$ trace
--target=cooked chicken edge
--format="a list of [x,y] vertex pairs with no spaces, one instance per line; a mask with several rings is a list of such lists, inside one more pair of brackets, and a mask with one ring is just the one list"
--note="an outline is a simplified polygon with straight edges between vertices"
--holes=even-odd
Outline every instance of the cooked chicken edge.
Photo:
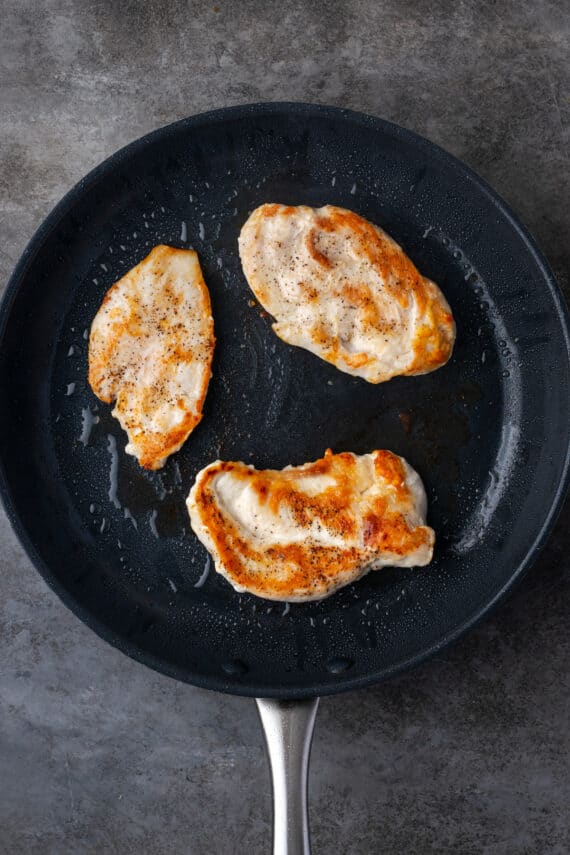
[[216,570],[228,580],[236,590],[273,600],[297,602],[321,599],[373,570],[386,566],[414,567],[429,564],[433,555],[434,533],[425,523],[427,501],[422,482],[415,470],[402,458],[388,451],[376,451],[360,456],[347,452],[335,454],[328,450],[323,458],[313,463],[281,470],[258,470],[244,463],[216,461],[199,472],[188,497],[187,504],[193,530],[213,557]]

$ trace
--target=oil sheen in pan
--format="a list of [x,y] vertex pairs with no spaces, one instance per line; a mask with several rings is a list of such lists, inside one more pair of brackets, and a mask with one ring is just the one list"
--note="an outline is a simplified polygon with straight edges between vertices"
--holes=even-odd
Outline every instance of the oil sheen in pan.
[[[298,350],[283,346],[267,328],[271,320],[251,298],[250,292],[244,290],[248,310],[245,324],[241,325],[240,356],[219,379],[229,398],[240,388],[246,422],[250,401],[263,402],[264,431],[270,431],[277,422],[298,422],[312,409],[311,422],[319,418],[315,403],[298,374],[291,376],[291,361],[299,356]],[[177,540],[192,537],[187,523],[173,508],[176,493],[183,500],[181,476],[171,478],[168,490],[164,484],[165,473],[137,473],[134,512],[126,499],[118,500],[119,455],[115,435],[106,433],[106,442],[109,455],[109,482],[108,499],[137,530],[148,531],[157,539]],[[413,442],[422,442],[431,452],[426,459],[428,463],[445,470],[445,481],[453,484],[453,498],[447,496],[447,503],[456,505],[470,485],[460,483],[460,465],[449,443],[450,434],[456,433],[451,445],[458,450],[472,441],[468,418],[456,407],[455,391],[446,395],[442,389],[439,396],[444,408],[406,407],[397,412],[403,429]],[[437,243],[450,256],[476,299],[481,315],[478,331],[482,346],[481,361],[483,365],[498,335],[501,347],[496,354],[503,366],[512,365],[516,352],[516,343],[510,342],[481,277],[459,249],[435,228],[426,228],[422,239]],[[472,508],[469,525],[453,544],[453,549],[462,552],[484,534],[485,527],[492,518],[494,489],[507,487],[511,461],[517,450],[516,414],[512,412],[513,427],[499,451],[500,476],[495,469],[489,471],[489,488],[481,494],[479,503]],[[209,573],[209,557],[202,554],[202,560],[188,562],[185,568],[180,560],[177,591],[189,586],[219,590],[225,583]],[[101,416],[92,416],[90,407],[81,407],[82,423],[80,438],[87,447],[92,433]],[[477,407],[481,393],[476,381],[459,388],[463,406]],[[331,397],[346,382],[363,382],[340,377],[334,370],[326,381]],[[237,283],[232,271],[222,267],[221,274],[225,288],[235,288]],[[248,456],[254,458],[255,441],[250,431],[245,431],[251,447]],[[440,499],[437,489],[431,491],[430,500],[435,505]],[[99,528],[99,534],[110,534],[111,524]],[[246,595],[246,602],[259,621],[255,606]],[[277,609],[269,604],[264,613],[272,616]],[[326,431],[327,407],[323,412],[322,430]],[[177,457],[172,464],[173,471],[181,473]],[[149,483],[150,490],[140,490],[141,479]],[[222,447],[218,444],[212,457],[221,455]],[[74,345],[70,345],[66,354],[74,356]],[[509,367],[502,367],[503,376],[510,374]],[[111,260],[105,272],[113,272]],[[174,500],[163,504],[167,494]],[[443,421],[437,416],[441,409],[444,415]],[[198,225],[198,238],[204,234]],[[288,608],[282,617],[291,613]]]

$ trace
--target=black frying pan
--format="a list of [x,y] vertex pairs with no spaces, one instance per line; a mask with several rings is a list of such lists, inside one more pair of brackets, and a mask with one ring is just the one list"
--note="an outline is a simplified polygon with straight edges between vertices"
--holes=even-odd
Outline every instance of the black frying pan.
[[[37,568],[66,604],[97,633],[134,658],[173,677],[216,690],[261,697],[300,699],[369,685],[418,663],[478,621],[528,568],[551,529],[567,484],[570,423],[568,320],[558,288],[530,236],[488,186],[461,163],[424,139],[381,120],[333,108],[294,104],[267,104],[216,111],[168,126],[128,146],[96,169],[66,196],[36,233],[13,274],[3,304],[0,331],[0,444],[1,488],[8,515]],[[184,502],[197,470],[219,456],[274,468],[316,459],[328,447],[360,453],[386,447],[406,457],[425,480],[430,522],[437,534],[435,559],[429,568],[375,572],[323,602],[285,606],[238,594],[210,569],[208,556],[191,531]],[[237,235],[250,210],[265,201],[315,205],[332,203],[353,209],[393,234],[423,273],[440,284],[452,307],[459,330],[451,363],[434,374],[373,386],[339,372],[308,353],[281,343],[251,299],[237,255]],[[211,292],[218,344],[202,423],[160,473],[146,473],[124,452],[125,438],[108,407],[100,404],[87,386],[87,330],[107,288],[159,242],[196,248]],[[112,459],[118,460],[116,485],[111,477]]]

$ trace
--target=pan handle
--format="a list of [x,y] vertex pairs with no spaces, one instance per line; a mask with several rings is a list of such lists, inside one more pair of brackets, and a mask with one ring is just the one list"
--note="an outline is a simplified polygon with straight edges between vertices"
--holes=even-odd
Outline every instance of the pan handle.
[[287,701],[272,699],[255,699],[264,732],[271,770],[273,790],[273,855],[310,855],[310,849],[307,804],[308,774],[309,757],[314,725],[319,699]]

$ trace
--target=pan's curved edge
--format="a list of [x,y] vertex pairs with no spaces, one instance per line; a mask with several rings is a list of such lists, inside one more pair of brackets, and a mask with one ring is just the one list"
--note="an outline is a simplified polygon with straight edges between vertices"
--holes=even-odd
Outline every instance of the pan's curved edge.
[[[169,137],[183,127],[198,127],[203,123],[220,122],[256,114],[267,115],[274,113],[318,114],[323,117],[340,118],[388,132],[395,136],[412,141],[457,169],[485,193],[520,236],[543,275],[553,299],[565,342],[567,362],[570,370],[570,320],[564,296],[547,262],[528,229],[521,223],[510,207],[494,189],[472,169],[444,149],[413,132],[383,119],[343,108],[302,102],[262,102],[223,108],[198,114],[159,128],[128,144],[100,163],[70,189],[39,226],[27,244],[8,282],[0,304],[0,349],[13,302],[20,283],[46,239],[73,205],[78,195],[95,184],[101,175],[150,144]],[[207,677],[194,673],[191,682],[184,670],[175,668],[160,658],[129,645],[105,625],[91,616],[60,583],[44,562],[29,538],[13,503],[3,461],[0,456],[0,497],[11,525],[32,563],[48,585],[71,611],[96,634],[132,659],[175,679],[203,688],[251,697],[261,696],[296,699],[360,689],[393,677],[430,659],[475,626],[502,602],[506,596],[522,579],[537,558],[561,511],[566,494],[570,486],[570,437],[563,467],[549,512],[526,557],[509,579],[484,606],[431,647],[419,654],[402,660],[391,668],[352,678],[339,675],[334,681],[311,688],[279,686],[269,688],[253,681],[241,682],[239,678],[224,680]]]

